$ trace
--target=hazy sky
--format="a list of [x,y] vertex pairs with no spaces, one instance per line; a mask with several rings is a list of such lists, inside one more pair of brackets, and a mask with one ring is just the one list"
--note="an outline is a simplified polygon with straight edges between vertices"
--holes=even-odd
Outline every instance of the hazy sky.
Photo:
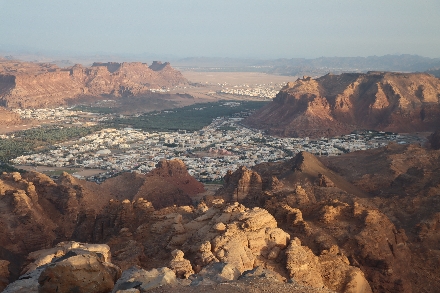
[[26,48],[30,50],[48,50],[81,54],[114,53],[173,55],[177,57],[199,56],[267,58],[289,58],[298,57],[313,58],[323,56],[361,56],[395,54],[416,54],[429,57],[440,57],[440,0],[263,0],[107,0],[0,0],[0,48]]

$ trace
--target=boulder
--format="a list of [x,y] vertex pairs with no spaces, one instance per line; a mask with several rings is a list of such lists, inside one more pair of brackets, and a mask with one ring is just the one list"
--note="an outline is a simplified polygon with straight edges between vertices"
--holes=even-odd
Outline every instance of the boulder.
[[22,273],[29,272],[41,266],[52,262],[54,259],[63,257],[70,252],[69,256],[75,255],[88,254],[91,252],[98,254],[102,257],[104,262],[110,262],[111,258],[110,247],[105,244],[95,244],[81,243],[73,241],[65,242],[58,243],[55,247],[47,249],[40,250],[30,253],[27,258],[27,262],[31,262],[23,269]]
[[72,256],[66,259],[60,258],[57,262],[49,264],[42,272],[38,279],[40,285],[39,292],[56,293],[68,292],[89,293],[100,293],[108,292],[113,289],[116,280],[120,277],[121,273],[120,269],[116,266],[110,263],[104,262],[103,258],[95,253]]
[[197,275],[193,275],[190,279],[192,281],[190,285],[193,286],[206,285],[210,285],[219,283],[227,281],[237,280],[240,276],[240,271],[237,267],[233,265],[220,262],[212,263],[201,270]]
[[307,246],[302,246],[300,240],[295,237],[290,243],[286,252],[287,258],[286,263],[286,267],[292,280],[300,284],[316,288],[324,288],[343,293],[372,293],[371,288],[362,271],[358,268],[350,266],[348,259],[342,254],[337,246],[333,246],[328,250],[323,251],[319,257],[315,255]]
[[138,289],[141,293],[157,287],[168,285],[176,285],[178,284],[175,273],[171,269],[164,267],[147,271],[137,266],[134,266],[123,272],[121,277],[116,283],[111,293],[115,293],[121,290]]
[[5,293],[36,293],[40,292],[38,290],[39,286],[38,279],[41,273],[45,268],[44,266],[38,268],[19,277],[19,279],[11,283],[6,287],[4,291],[1,292]]
[[239,278],[239,280],[249,279],[250,280],[259,278],[260,279],[262,278],[269,281],[282,282],[286,279],[279,274],[269,269],[266,269],[261,266],[259,266],[251,270],[245,271]]
[[174,250],[172,253],[173,258],[170,263],[169,266],[174,273],[176,274],[177,278],[183,279],[187,279],[190,275],[194,274],[190,261],[184,258],[184,253],[180,250]]

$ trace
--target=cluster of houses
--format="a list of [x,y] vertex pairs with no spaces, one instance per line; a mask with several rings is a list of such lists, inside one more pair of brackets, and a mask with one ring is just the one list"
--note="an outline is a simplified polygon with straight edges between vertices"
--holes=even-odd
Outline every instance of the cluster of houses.
[[80,111],[75,111],[62,107],[55,108],[51,108],[31,109],[21,109],[19,108],[12,110],[16,113],[23,119],[46,120],[55,120],[61,122],[66,120],[71,121],[73,117],[77,117],[80,115],[92,115],[92,113],[87,113]]
[[279,84],[274,84],[257,84],[250,86],[247,84],[239,85],[235,85],[231,87],[227,87],[222,84],[222,89],[218,93],[228,94],[242,96],[246,96],[257,97],[265,99],[273,99],[279,91],[283,85]]
[[216,181],[221,179],[228,170],[236,170],[240,165],[249,167],[264,162],[282,160],[291,158],[300,151],[307,151],[314,154],[324,156],[335,156],[343,153],[383,146],[392,141],[405,142],[405,137],[392,133],[367,132],[348,135],[336,138],[313,140],[306,138],[279,138],[265,135],[260,131],[247,128],[240,125],[240,118],[230,118],[218,117],[209,125],[199,131],[191,132],[182,131],[174,132],[146,132],[130,128],[120,129],[104,129],[76,140],[69,141],[55,145],[48,151],[18,157],[12,160],[13,165],[53,166],[58,167],[102,169],[102,174],[88,179],[99,181],[118,173],[128,171],[146,173],[153,169],[158,162],[163,159],[179,159],[185,162],[190,174],[201,181]]

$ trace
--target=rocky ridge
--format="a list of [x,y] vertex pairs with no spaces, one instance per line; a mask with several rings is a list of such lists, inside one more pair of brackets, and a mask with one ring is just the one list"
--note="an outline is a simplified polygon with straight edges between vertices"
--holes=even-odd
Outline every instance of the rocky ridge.
[[149,89],[154,89],[173,86],[187,82],[180,72],[172,68],[169,63],[154,62],[149,66],[145,63],[136,62],[128,63],[95,63],[90,67],[85,67],[78,65],[68,68],[60,68],[53,64],[36,63],[0,60],[0,105],[9,108],[42,108],[61,105],[72,99],[88,96],[107,96],[120,97],[135,96],[149,93]]
[[[230,200],[239,186],[247,186],[246,190],[253,190],[239,200],[250,206],[262,206],[273,215],[281,228],[293,237],[298,237],[303,245],[312,251],[318,258],[314,260],[305,258],[307,263],[313,263],[313,271],[320,272],[320,258],[327,259],[329,251],[339,256],[338,250],[346,257],[339,260],[361,269],[374,292],[432,292],[440,282],[434,275],[439,262],[436,245],[439,238],[437,226],[439,204],[437,198],[440,193],[439,176],[440,152],[413,145],[406,146],[391,144],[385,148],[352,153],[337,157],[323,157],[319,159],[308,153],[300,153],[294,159],[285,162],[260,164],[245,172],[240,169],[229,175],[224,185],[213,198]],[[310,275],[310,282],[321,282],[316,273]],[[248,174],[260,179],[260,183],[252,184]]]
[[245,124],[257,128],[263,129],[274,135],[300,137],[326,137],[347,134],[354,130],[371,129],[383,131],[401,132],[434,131],[440,123],[440,80],[432,75],[425,73],[368,72],[367,74],[355,73],[346,73],[339,75],[330,74],[314,79],[307,77],[288,83],[277,95],[272,102],[245,120]]
[[[233,281],[250,276],[259,277],[254,268],[260,268],[259,276],[270,278],[277,284],[283,281],[286,269],[290,278],[298,285],[310,289],[331,289],[340,292],[352,292],[367,293],[371,290],[360,269],[350,266],[344,256],[333,251],[329,251],[326,259],[315,255],[296,238],[291,241],[289,234],[278,228],[274,217],[265,210],[258,208],[249,209],[237,203],[229,205],[220,200],[216,200],[210,209],[202,204],[196,211],[190,207],[174,207],[156,211],[152,210],[144,210],[149,216],[151,220],[129,227],[133,222],[123,222],[124,227],[108,241],[108,245],[84,244],[73,242],[60,243],[53,248],[37,251],[29,254],[21,277],[6,288],[5,292],[23,292],[23,287],[29,292],[69,292],[75,288],[81,292],[123,292],[118,290],[139,290],[133,292],[144,292],[162,285],[185,286],[211,286],[223,282]],[[144,259],[137,264],[126,256],[142,255]],[[133,242],[138,242],[143,249],[133,250]],[[101,281],[96,285],[96,275],[103,276]],[[333,280],[335,272],[343,277]],[[322,260],[319,264],[319,270],[315,270],[318,260]],[[155,256],[151,255],[151,249],[155,249]],[[162,258],[160,254],[172,256]],[[118,245],[124,246],[123,253]],[[156,268],[151,268],[155,260]],[[110,256],[109,245],[113,251]],[[174,249],[179,246],[182,250]],[[184,257],[188,253],[188,260]]]
[[[203,189],[203,185],[186,173],[186,168],[182,168],[183,163],[178,161],[171,161],[163,164],[167,166],[167,173],[160,175],[152,174],[144,175],[132,173],[127,173],[111,179],[100,185],[83,180],[78,180],[65,172],[56,182],[42,173],[28,172],[23,174],[15,173],[5,173],[0,176],[0,222],[2,229],[0,236],[0,259],[8,260],[12,265],[10,269],[12,278],[17,276],[22,260],[22,256],[39,249],[48,248],[61,241],[70,240],[76,240],[86,242],[97,242],[105,240],[110,235],[124,227],[124,221],[141,221],[146,218],[133,212],[132,201],[140,214],[150,210],[154,210],[154,204],[158,207],[179,204],[192,204],[191,196]],[[154,189],[147,189],[151,182],[156,182]],[[145,200],[141,197],[152,198],[153,204]],[[161,173],[161,165],[154,172]]]
[[[281,293],[297,290],[305,292],[434,292],[440,285],[436,270],[440,264],[438,250],[439,195],[440,191],[440,151],[423,148],[419,146],[391,144],[385,148],[352,153],[337,157],[316,157],[304,151],[289,161],[259,164],[251,169],[241,168],[227,175],[223,188],[197,205],[174,205],[158,208],[137,193],[144,179],[135,174],[126,174],[124,178],[99,187],[108,192],[108,198],[96,193],[98,186],[91,187],[79,180],[65,176],[52,184],[40,175],[4,174],[2,178],[2,227],[18,226],[27,227],[27,235],[39,230],[39,235],[55,235],[52,240],[41,244],[39,248],[49,248],[61,241],[71,240],[94,243],[105,243],[111,251],[111,263],[122,271],[122,278],[111,278],[114,292],[196,292],[202,290],[235,290],[239,292],[280,289]],[[10,229],[1,234],[6,238],[1,243],[0,258],[16,280],[18,274],[32,270],[42,272],[45,261],[52,261],[60,248],[49,249],[46,257],[40,252],[28,254],[24,249],[33,244],[25,241],[22,254],[16,253],[14,259],[10,258],[13,247],[4,244],[26,236]],[[183,178],[185,173],[183,163],[163,161],[153,173],[160,178]],[[37,214],[41,212],[39,224],[52,219],[44,211],[49,209],[54,218],[62,217],[65,227],[57,224],[33,227],[30,223],[39,221]],[[105,269],[96,262],[109,262],[99,256],[81,257],[74,256],[83,262]],[[56,198],[50,190],[56,186],[60,195],[56,205],[52,207],[48,203]],[[72,233],[70,239],[57,236],[60,231]],[[73,245],[83,250],[91,246],[86,244]],[[86,206],[90,209],[74,208],[75,196],[79,207]],[[42,197],[43,191],[52,195],[53,199]],[[27,178],[37,178],[31,187]],[[126,190],[126,196],[112,198]],[[63,195],[68,190],[70,201]],[[107,255],[106,248],[98,254]],[[45,206],[42,213],[37,206]],[[87,194],[93,190],[96,197]]]

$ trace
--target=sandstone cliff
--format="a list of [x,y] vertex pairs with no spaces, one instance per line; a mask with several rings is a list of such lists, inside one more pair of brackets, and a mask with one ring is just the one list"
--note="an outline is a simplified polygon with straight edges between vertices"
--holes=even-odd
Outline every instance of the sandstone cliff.
[[[438,211],[440,207],[436,199],[440,193],[440,152],[412,145],[406,146],[392,144],[385,148],[347,154],[342,156],[317,158],[303,151],[290,161],[260,164],[249,170],[241,168],[225,177],[225,184],[216,194],[215,198],[223,198],[227,200],[236,200],[237,190],[241,190],[239,201],[251,206],[262,206],[275,217],[279,226],[292,237],[298,237],[298,242],[291,243],[285,254],[289,260],[289,250],[301,252],[302,257],[292,258],[298,269],[289,266],[289,275],[298,278],[300,275],[304,283],[327,284],[325,279],[319,278],[318,272],[325,266],[339,262],[347,263],[360,269],[365,275],[374,292],[407,292],[434,291],[440,284],[440,280],[430,273],[438,264],[438,259],[433,251],[440,238],[438,221],[440,217]],[[350,275],[355,279],[354,270],[344,273],[339,273],[330,278],[343,278]],[[333,258],[341,255],[338,250],[347,258]],[[307,264],[308,270],[299,270]],[[342,288],[328,287],[338,291]],[[258,182],[250,178],[259,178]],[[324,259],[333,261],[327,263]]]
[[[154,278],[161,285],[165,275],[183,278],[189,287],[174,289],[166,288],[159,292],[185,292],[193,287],[219,288],[215,284],[252,275],[272,276],[270,284],[278,288],[274,279],[289,280],[296,286],[348,293],[388,292],[434,292],[440,286],[438,248],[439,240],[440,150],[423,149],[419,146],[391,144],[384,148],[352,153],[337,157],[316,157],[304,151],[289,161],[259,164],[251,169],[241,168],[227,175],[224,186],[212,198],[207,198],[196,206],[188,205],[178,206],[168,199],[175,197],[172,193],[166,201],[166,207],[158,209],[141,194],[148,196],[149,187],[175,184],[176,188],[189,194],[198,188],[189,183],[184,166],[180,161],[162,161],[150,175],[124,174],[100,185],[76,179],[65,173],[57,182],[37,173],[3,174],[0,183],[0,228],[0,253],[3,280],[11,273],[10,279],[16,279],[19,273],[34,269],[49,259],[41,253],[32,253],[26,261],[23,257],[36,249],[49,248],[61,241],[70,240],[107,244],[111,251],[111,262],[126,272],[116,287],[144,292]],[[70,261],[95,264],[95,268],[104,269],[93,257],[79,258]],[[158,197],[165,197],[175,189],[167,189]],[[57,248],[49,251],[51,255],[63,249]],[[99,254],[110,255],[105,248]]]
[[348,73],[337,75],[329,74],[316,79],[305,77],[294,82],[289,82],[277,95],[271,103],[246,119],[245,123],[253,127],[263,129],[274,135],[302,137],[324,137],[346,134],[359,129],[371,129],[398,132],[433,131],[440,123],[440,80],[426,73],[408,73],[370,72],[366,74]]
[[141,62],[125,63],[95,63],[90,67],[84,67],[80,65],[76,65],[70,68],[58,68],[56,65],[13,61],[0,60],[0,105],[9,108],[37,108],[61,105],[70,99],[74,99],[83,96],[102,96],[109,95],[114,97],[139,95],[148,93],[150,89],[173,86],[187,82],[180,72],[172,68],[169,63],[154,62],[151,66]]
[[[286,268],[295,285],[287,286],[293,289],[299,285],[308,291],[314,287],[318,290],[323,288],[346,293],[370,293],[371,290],[363,274],[359,269],[349,265],[345,256],[337,250],[329,251],[324,255],[318,257],[309,249],[301,245],[298,239],[290,240],[289,234],[278,228],[274,217],[265,210],[258,208],[249,209],[237,203],[229,205],[218,199],[211,208],[176,207],[155,211],[144,211],[150,218],[130,227],[128,222],[123,223],[127,227],[122,229],[108,242],[109,246],[84,244],[73,242],[60,243],[53,248],[30,253],[21,278],[6,289],[8,293],[21,292],[13,289],[26,285],[29,293],[41,290],[49,292],[67,292],[78,285],[77,292],[108,292],[116,281],[114,291],[136,288],[141,292],[166,284],[200,286],[205,286],[227,281],[235,281],[253,274],[255,278],[259,267],[261,276],[271,278],[275,285],[283,281]],[[131,203],[127,202],[123,205],[132,205],[134,213],[138,207],[139,201]],[[189,279],[189,282],[178,282],[177,278]],[[119,267],[124,270],[121,279],[117,280],[121,275]],[[138,249],[134,249],[134,243],[138,243]],[[104,288],[97,291],[92,288]],[[96,277],[100,275],[98,283]]]
[[[0,259],[6,259],[15,265],[12,269],[13,277],[17,276],[17,267],[21,261],[21,256],[34,250],[47,248],[60,241],[68,240],[91,241],[104,241],[124,227],[124,223],[130,222],[134,225],[146,218],[139,215],[154,208],[150,201],[146,205],[141,197],[150,198],[157,207],[171,206],[177,204],[192,204],[190,196],[204,191],[203,185],[188,174],[184,165],[181,161],[162,162],[151,174],[146,175],[127,173],[111,179],[101,185],[83,180],[77,179],[64,172],[56,182],[45,175],[34,172],[29,172],[22,175],[18,173],[5,173],[0,176],[0,222],[1,226],[0,241]],[[131,205],[132,201],[137,202],[137,206],[141,209],[139,214],[134,213]]]

